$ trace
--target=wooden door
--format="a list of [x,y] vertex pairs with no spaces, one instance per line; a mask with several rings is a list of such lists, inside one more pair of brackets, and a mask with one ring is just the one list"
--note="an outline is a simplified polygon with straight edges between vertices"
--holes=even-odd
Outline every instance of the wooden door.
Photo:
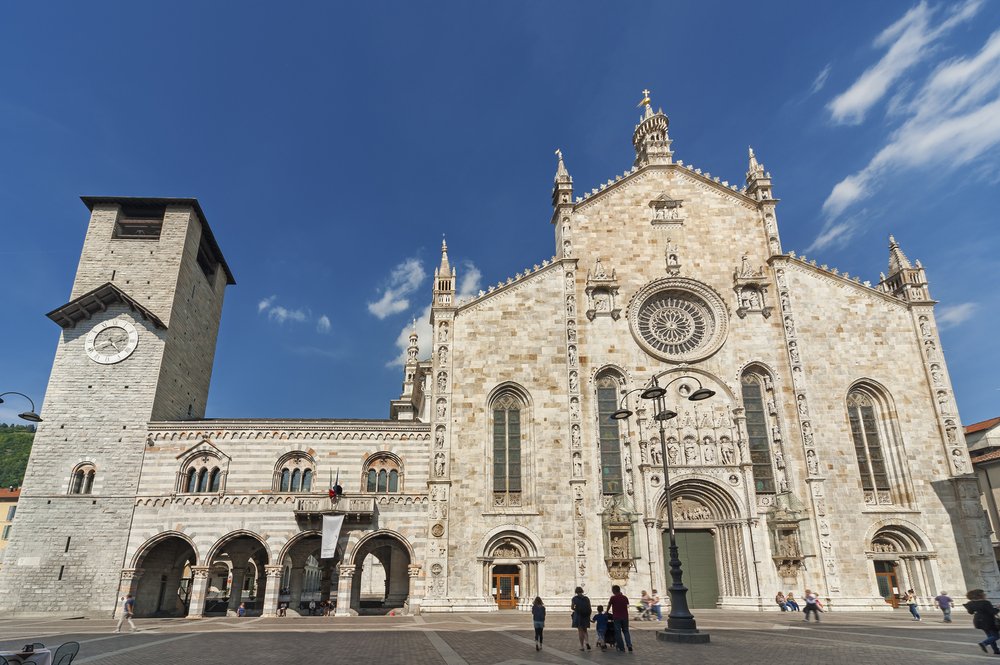
[[888,605],[889,603],[893,608],[897,608],[899,603],[898,599],[899,589],[898,578],[892,561],[876,561],[874,562],[878,591]]
[[518,600],[517,593],[519,589],[519,574],[494,574],[494,587],[496,590],[496,600],[498,609],[516,609]]
[[[687,599],[690,608],[695,609],[701,608],[712,609],[718,607],[719,595],[719,587],[714,538],[710,530],[681,530],[676,532],[676,539],[683,572],[683,580],[688,589]],[[666,579],[670,581],[669,568],[669,532],[663,532],[663,547]]]

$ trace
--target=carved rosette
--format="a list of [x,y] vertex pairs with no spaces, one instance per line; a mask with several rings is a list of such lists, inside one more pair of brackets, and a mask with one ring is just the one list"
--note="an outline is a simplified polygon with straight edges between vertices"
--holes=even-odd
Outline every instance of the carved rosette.
[[724,343],[728,333],[728,314],[724,301],[713,289],[695,280],[677,277],[667,277],[651,281],[634,295],[628,306],[628,318],[632,335],[640,346],[651,356],[670,362],[694,362],[712,356]]

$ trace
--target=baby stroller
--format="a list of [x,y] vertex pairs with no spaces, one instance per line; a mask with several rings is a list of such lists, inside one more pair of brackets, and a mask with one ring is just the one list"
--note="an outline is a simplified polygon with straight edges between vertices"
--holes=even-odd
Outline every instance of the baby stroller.
[[635,606],[637,614],[634,620],[639,621],[651,621],[655,619],[651,605],[643,603],[639,603]]

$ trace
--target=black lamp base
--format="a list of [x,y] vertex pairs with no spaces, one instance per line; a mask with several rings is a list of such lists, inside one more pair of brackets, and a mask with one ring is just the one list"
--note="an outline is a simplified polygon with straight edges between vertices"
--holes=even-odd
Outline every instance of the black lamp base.
[[696,630],[688,630],[667,628],[656,632],[657,641],[692,644],[702,644],[709,643],[710,639],[709,633]]

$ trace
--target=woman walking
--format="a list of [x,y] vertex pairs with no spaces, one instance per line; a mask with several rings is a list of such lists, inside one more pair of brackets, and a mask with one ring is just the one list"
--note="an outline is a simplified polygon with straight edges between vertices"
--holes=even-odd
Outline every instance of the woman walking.
[[906,593],[905,601],[912,616],[914,621],[920,621],[921,619],[918,609],[916,597],[913,589],[909,589]]
[[578,633],[580,644],[580,651],[592,649],[588,639],[588,630],[590,625],[592,606],[589,598],[583,592],[582,587],[575,587],[575,595],[572,600],[572,626],[578,629]]
[[543,632],[545,620],[546,609],[541,598],[536,596],[532,606],[532,612],[536,651],[541,650],[543,642]]
[[973,615],[973,623],[974,627],[983,631],[987,637],[977,644],[983,652],[987,652],[987,646],[991,647],[994,654],[1000,655],[1000,649],[997,645],[997,641],[1000,640],[1000,632],[997,625],[997,615],[1000,611],[988,601],[984,589],[973,589],[966,594],[969,601],[963,605],[969,613]]

